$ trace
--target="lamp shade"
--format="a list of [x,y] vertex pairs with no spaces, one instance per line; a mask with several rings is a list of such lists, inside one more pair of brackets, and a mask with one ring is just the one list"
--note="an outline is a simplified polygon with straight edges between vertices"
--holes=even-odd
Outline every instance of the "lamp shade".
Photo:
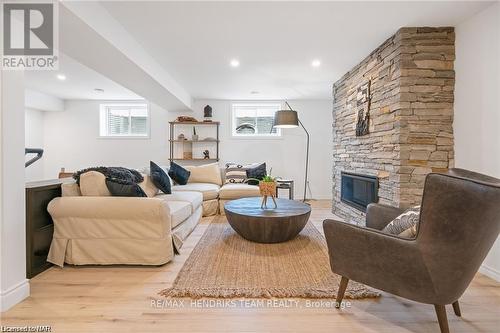
[[275,112],[274,122],[273,127],[280,128],[294,128],[299,126],[298,116],[296,111],[292,110],[281,110]]

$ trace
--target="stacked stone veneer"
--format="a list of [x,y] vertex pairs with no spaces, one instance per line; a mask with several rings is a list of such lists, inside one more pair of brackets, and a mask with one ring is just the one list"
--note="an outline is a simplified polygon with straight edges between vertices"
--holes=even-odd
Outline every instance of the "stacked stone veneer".
[[[402,28],[333,85],[333,212],[351,223],[364,224],[365,217],[363,213],[341,202],[340,197],[341,171],[379,176],[379,203],[388,204],[393,206],[404,207],[420,203],[424,184],[425,176],[430,172],[441,172],[454,165],[453,134],[453,108],[455,73],[453,69],[455,55],[454,48],[455,37],[453,28],[424,28]],[[356,100],[357,88],[369,78],[372,80],[371,87],[372,94],[370,132],[367,136],[355,137],[355,128],[357,111]]]

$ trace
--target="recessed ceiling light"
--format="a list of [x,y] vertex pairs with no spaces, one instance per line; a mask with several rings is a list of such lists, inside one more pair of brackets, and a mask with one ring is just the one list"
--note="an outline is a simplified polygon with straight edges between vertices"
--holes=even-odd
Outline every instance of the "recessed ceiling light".
[[231,67],[239,67],[240,63],[239,60],[235,59],[232,59],[230,62]]
[[103,89],[99,88],[95,88],[94,91],[99,93],[103,93],[105,91]]
[[56,75],[57,79],[58,79],[62,81],[66,80],[66,76],[63,74],[58,74]]
[[319,67],[321,65],[321,61],[317,59],[315,59],[311,62],[311,66],[314,67]]

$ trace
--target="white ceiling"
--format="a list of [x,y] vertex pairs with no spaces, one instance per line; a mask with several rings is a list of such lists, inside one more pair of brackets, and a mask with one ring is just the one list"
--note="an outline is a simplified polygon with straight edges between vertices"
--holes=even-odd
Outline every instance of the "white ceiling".
[[[99,3],[143,48],[162,68],[194,98],[231,99],[331,99],[331,85],[402,26],[454,26],[492,3],[490,2],[302,2],[242,2],[236,1],[222,2],[122,1],[105,1]],[[65,99],[139,99],[138,95],[61,53],[60,71],[67,76],[67,81],[58,81],[53,71],[27,71],[27,87]],[[233,68],[228,64],[233,57],[239,59],[241,67]],[[317,68],[310,66],[313,59],[321,59],[321,66]],[[105,93],[95,93],[94,88],[104,89]],[[81,6],[92,6],[93,2],[82,2]],[[260,93],[251,94],[252,90]]]
[[[108,11],[148,52],[182,86],[195,98],[242,99],[287,98],[330,98],[332,84],[402,26],[453,26],[490,4],[483,2],[253,2],[174,2],[106,1],[101,3]],[[231,58],[238,58],[241,64],[238,69],[228,66]],[[320,68],[311,68],[311,61],[316,58],[322,61]],[[258,95],[249,93],[258,90]]]
[[[104,99],[115,100],[134,100],[141,99],[141,97],[97,72],[83,65],[60,52],[59,55],[59,68],[58,72],[41,70],[42,71],[26,71],[25,74],[26,79],[25,84],[27,88],[35,90],[63,99],[83,99],[100,100]],[[58,73],[66,75],[66,80],[62,81],[57,78]],[[105,92],[95,92],[96,88],[103,89]]]

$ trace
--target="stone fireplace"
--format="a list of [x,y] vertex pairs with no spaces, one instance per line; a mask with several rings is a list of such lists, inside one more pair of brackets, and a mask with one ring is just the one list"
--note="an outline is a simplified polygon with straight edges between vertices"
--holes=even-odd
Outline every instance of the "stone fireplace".
[[[333,85],[333,213],[352,223],[363,224],[365,219],[363,210],[346,203],[341,197],[342,173],[358,174],[376,177],[378,184],[377,202],[403,208],[420,203],[425,177],[429,172],[443,172],[454,165],[453,137],[453,109],[455,74],[453,67],[455,55],[454,48],[454,29],[450,27],[436,28],[402,28]],[[366,107],[364,100],[359,100],[360,88],[366,85],[368,79],[371,85],[367,92],[371,96],[367,135],[355,136],[360,107]]]

